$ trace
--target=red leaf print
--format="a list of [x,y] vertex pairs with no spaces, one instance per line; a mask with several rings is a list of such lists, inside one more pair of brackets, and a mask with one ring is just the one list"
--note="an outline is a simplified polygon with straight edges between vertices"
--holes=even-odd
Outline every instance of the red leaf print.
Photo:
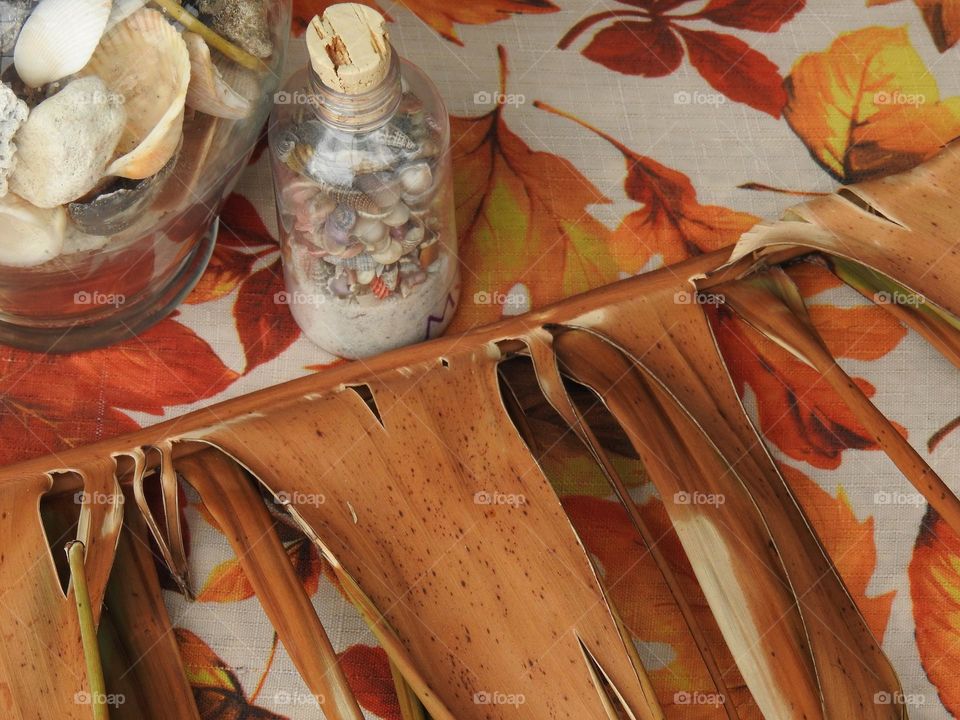
[[225,366],[210,345],[188,328],[169,318],[137,337],[109,348],[68,356],[64,361],[64,370],[98,392],[91,399],[91,403],[105,403],[109,406],[162,415],[164,407],[194,403],[219,394],[238,378],[238,374]]
[[245,375],[256,367],[277,357],[299,337],[300,330],[290,313],[288,306],[276,301],[277,295],[286,291],[279,257],[273,264],[255,273],[242,285],[234,309],[234,316],[246,359]]
[[119,410],[124,409],[161,415],[165,407],[194,403],[220,393],[237,378],[237,374],[226,367],[209,345],[189,329],[172,319],[167,319],[142,335],[109,348],[62,356],[37,354],[0,347],[0,435],[5,441],[0,447],[0,463],[13,462],[137,430],[139,424]]
[[[748,327],[743,321],[721,308],[714,313],[716,337],[739,394],[744,395],[745,386],[749,385],[756,397],[759,422],[764,437],[793,459],[807,462],[816,468],[835,469],[840,465],[842,452],[847,449],[880,450],[877,441],[816,370],[798,360],[781,347]],[[863,378],[852,378],[867,397],[875,395],[875,388]],[[898,343],[903,334],[895,333],[885,341],[888,351]],[[845,313],[850,311],[840,308],[831,308],[834,312]],[[837,340],[828,336],[827,342],[832,346]],[[906,431],[895,423],[899,432],[906,435]],[[826,328],[818,324],[818,331],[823,332]]]
[[648,77],[662,77],[670,74],[678,68],[683,58],[683,47],[668,23],[656,21],[645,22],[631,21],[619,21],[599,31],[583,51],[584,56],[610,69],[624,74]]
[[685,14],[669,13],[688,0],[618,0],[637,10],[612,9],[587,15],[568,30],[558,43],[559,49],[567,49],[589,29],[599,24],[605,25],[581,51],[585,57],[615,71],[634,76],[658,77],[670,74],[680,66],[683,55],[682,39],[691,63],[710,85],[728,97],[779,118],[786,102],[786,95],[778,68],[765,56],[734,36],[711,31],[690,29],[684,23],[707,20],[719,25],[760,32],[775,32],[805,7],[806,0],[710,0],[702,10]]
[[357,644],[347,648],[339,657],[341,667],[358,701],[363,708],[386,720],[402,720],[401,713],[387,655],[381,648]]
[[46,393],[66,393],[67,397],[62,405],[50,408],[40,407],[27,388],[22,388],[26,395],[20,397],[10,396],[0,397],[0,436],[4,439],[0,445],[0,466],[56,452],[63,449],[106,438],[119,436],[138,429],[139,425],[126,415],[112,408],[107,408],[100,414],[90,409],[84,398],[70,397],[70,389],[61,377],[61,383],[49,385]]
[[237,248],[261,248],[272,245],[276,245],[277,241],[268,230],[255,207],[247,198],[235,192],[228,197],[220,214],[220,228],[217,244]]
[[777,31],[785,23],[794,17],[805,5],[805,0],[712,0],[696,17],[710,20],[719,25],[768,33]]
[[725,34],[705,30],[697,31],[677,27],[686,44],[691,63],[711,86],[728,97],[779,118],[787,99],[782,78],[777,67],[770,60],[738,38]]

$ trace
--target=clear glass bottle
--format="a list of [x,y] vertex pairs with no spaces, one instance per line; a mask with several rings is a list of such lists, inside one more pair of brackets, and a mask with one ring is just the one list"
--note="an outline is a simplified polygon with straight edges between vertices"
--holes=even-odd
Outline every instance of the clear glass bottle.
[[378,78],[358,92],[344,92],[325,83],[313,63],[295,76],[278,96],[270,127],[270,142],[287,294],[283,297],[308,339],[339,357],[360,358],[434,337],[448,326],[458,301],[460,280],[457,253],[448,115],[437,89],[421,70],[390,51]]

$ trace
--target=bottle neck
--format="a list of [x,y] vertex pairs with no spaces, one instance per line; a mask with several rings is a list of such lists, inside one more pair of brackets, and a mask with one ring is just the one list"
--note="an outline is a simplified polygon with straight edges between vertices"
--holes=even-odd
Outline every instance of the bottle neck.
[[324,84],[310,64],[309,69],[310,87],[316,101],[312,105],[318,117],[328,123],[343,130],[356,131],[370,130],[384,124],[396,111],[400,103],[402,95],[402,86],[399,60],[396,52],[392,52],[389,70],[383,81],[369,91],[359,94],[348,94],[337,91]]

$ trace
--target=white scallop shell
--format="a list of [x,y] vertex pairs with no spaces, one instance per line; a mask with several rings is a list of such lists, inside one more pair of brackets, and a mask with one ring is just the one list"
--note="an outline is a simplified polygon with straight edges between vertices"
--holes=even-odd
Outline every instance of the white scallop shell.
[[400,202],[394,206],[382,221],[386,225],[393,228],[400,227],[407,223],[410,217],[410,210],[404,203]]
[[383,223],[377,220],[363,217],[360,217],[350,233],[355,236],[368,246],[376,245],[387,235],[388,229]]
[[191,71],[189,54],[183,38],[161,13],[150,9],[141,9],[106,34],[83,73],[100,76],[110,89],[124,96],[128,120],[117,150],[120,155],[107,169],[107,174],[133,179],[145,179],[164,167],[176,151],[182,137],[185,104]]
[[103,177],[107,165],[113,156],[124,129],[125,115],[121,98],[109,91],[103,81],[96,77],[85,77],[72,81],[62,90],[33,109],[15,137],[18,151],[16,168],[9,180],[9,189],[38,207],[51,208],[74,201],[91,191]]
[[400,243],[393,240],[383,252],[375,253],[371,256],[379,263],[384,265],[388,265],[398,262],[403,255],[403,251]]
[[14,194],[9,194],[0,201],[0,265],[16,267],[31,267],[40,265],[58,256],[63,247],[67,224],[66,213],[62,208],[44,209],[34,207]]
[[126,19],[146,4],[147,0],[113,0],[113,4],[106,27],[109,30]]
[[14,53],[14,62],[18,75],[30,87],[39,87],[78,72],[88,63],[103,35],[111,10],[112,0],[41,0],[22,28]]
[[188,106],[206,114],[225,119],[240,120],[249,116],[253,110],[253,103],[230,86],[214,63],[209,46],[200,35],[188,32],[183,35],[189,54],[191,66],[191,75],[186,102]]

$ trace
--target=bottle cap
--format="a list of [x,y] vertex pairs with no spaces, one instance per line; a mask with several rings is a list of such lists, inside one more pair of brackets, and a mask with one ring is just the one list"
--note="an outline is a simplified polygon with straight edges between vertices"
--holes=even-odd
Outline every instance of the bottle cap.
[[312,66],[322,82],[335,91],[352,95],[365,93],[380,85],[389,72],[392,52],[384,16],[372,8],[356,3],[343,3],[330,6],[322,15],[314,17],[307,32],[307,44]]

